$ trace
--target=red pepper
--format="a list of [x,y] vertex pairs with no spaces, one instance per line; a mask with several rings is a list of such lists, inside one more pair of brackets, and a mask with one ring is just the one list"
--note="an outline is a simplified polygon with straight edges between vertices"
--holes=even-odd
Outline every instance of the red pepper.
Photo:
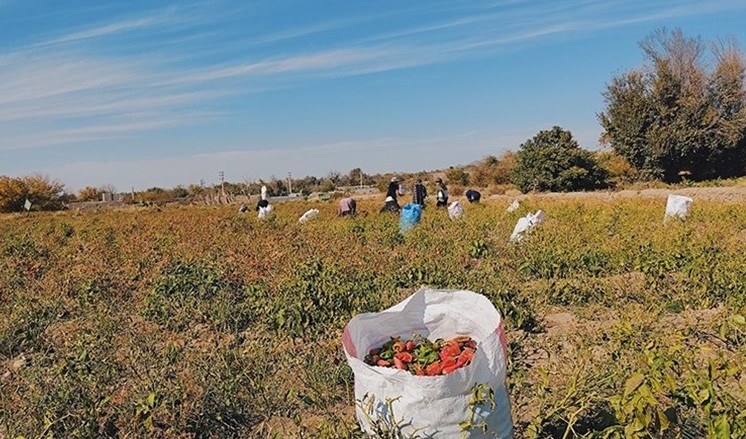
[[401,370],[406,370],[406,365],[399,358],[395,357],[394,360],[395,367]]
[[422,367],[421,365],[417,364],[415,366],[415,375],[419,376],[423,376],[425,375],[425,371]]
[[455,365],[451,367],[444,367],[442,370],[443,374],[447,375],[448,374],[449,374],[455,370],[456,370],[460,367],[456,365]]
[[404,352],[399,352],[395,354],[395,358],[405,363],[410,363],[413,361],[413,357],[411,353],[403,351]]
[[460,367],[465,365],[473,359],[474,352],[475,351],[469,348],[466,348],[459,356],[457,361],[457,365]]
[[461,352],[461,348],[459,347],[458,343],[454,342],[448,342],[443,348],[440,353],[445,353],[446,356],[451,357],[455,357],[459,356]]
[[455,359],[451,357],[452,358],[447,358],[447,359],[441,362],[442,366],[442,367],[445,371],[446,368],[455,368],[457,363]]
[[442,369],[441,365],[439,361],[436,361],[427,366],[425,371],[428,376],[433,376],[440,375]]

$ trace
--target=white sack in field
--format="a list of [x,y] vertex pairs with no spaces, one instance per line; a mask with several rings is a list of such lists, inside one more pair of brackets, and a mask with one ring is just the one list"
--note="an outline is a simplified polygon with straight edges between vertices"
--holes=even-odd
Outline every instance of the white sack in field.
[[517,242],[521,240],[523,236],[523,234],[528,232],[537,226],[543,223],[544,219],[544,214],[542,210],[538,210],[534,215],[530,213],[523,217],[519,219],[510,238],[510,242]]
[[316,218],[319,214],[319,210],[314,208],[307,211],[299,218],[299,223],[304,224],[309,221]]
[[459,218],[463,216],[464,214],[464,209],[462,205],[459,201],[454,201],[449,205],[448,209],[448,213],[451,220],[454,220]]
[[268,217],[269,215],[274,209],[272,205],[269,205],[265,207],[260,207],[258,215],[259,220],[260,219],[264,219]]
[[677,217],[683,220],[688,216],[689,210],[692,203],[693,199],[689,197],[678,195],[670,194],[667,200],[666,209],[664,219],[671,217]]
[[[506,342],[501,315],[486,297],[470,291],[421,289],[402,302],[381,312],[360,314],[354,317],[345,328],[342,339],[345,355],[354,375],[355,400],[364,402],[356,407],[357,419],[365,432],[372,433],[371,422],[400,424],[402,437],[469,438],[513,438],[510,404],[505,386],[506,368]],[[403,370],[366,365],[364,358],[370,349],[380,346],[392,336],[410,337],[416,333],[432,340],[439,338],[447,339],[462,335],[470,336],[478,343],[472,363],[449,374],[440,376],[417,376]],[[489,393],[486,403],[470,405],[472,394],[477,385]],[[483,425],[486,431],[476,427],[463,430],[459,424],[469,422],[473,425]],[[394,419],[388,409],[387,400],[391,400]]]

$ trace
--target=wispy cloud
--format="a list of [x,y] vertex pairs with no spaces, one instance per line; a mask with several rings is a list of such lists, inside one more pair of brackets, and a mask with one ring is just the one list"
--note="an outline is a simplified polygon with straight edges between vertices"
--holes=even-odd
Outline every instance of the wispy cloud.
[[[89,27],[61,26],[50,30],[52,37],[27,45],[20,45],[0,55],[0,131],[6,133],[0,151],[114,138],[212,120],[222,98],[308,84],[315,80],[375,73],[493,55],[502,50],[518,50],[525,45],[545,44],[560,37],[577,38],[603,30],[645,22],[743,8],[739,3],[720,0],[704,3],[688,0],[673,3],[659,0],[621,4],[563,0],[535,7],[533,2],[518,0],[508,2],[452,4],[444,1],[427,10],[415,26],[408,20],[413,13],[405,7],[379,15],[356,15],[302,25],[290,24],[263,32],[253,32],[250,19],[257,14],[256,23],[266,19],[259,9],[246,6],[216,7],[210,2],[194,2],[152,11],[138,16],[117,16]],[[308,36],[324,35],[313,44],[304,44]]]
[[135,30],[149,26],[153,26],[164,21],[151,18],[143,18],[139,19],[123,21],[68,34],[61,37],[38,43],[30,47],[38,47],[66,43],[70,42],[102,37],[114,34]]

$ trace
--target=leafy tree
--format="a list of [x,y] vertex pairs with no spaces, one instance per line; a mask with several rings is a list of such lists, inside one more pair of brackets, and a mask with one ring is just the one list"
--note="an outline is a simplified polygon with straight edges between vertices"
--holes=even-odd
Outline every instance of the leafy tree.
[[77,197],[78,201],[101,201],[101,191],[99,188],[88,186],[79,191]]
[[615,150],[608,149],[596,153],[596,158],[598,161],[600,166],[606,170],[609,182],[613,185],[617,185],[631,182],[637,180],[639,176],[635,168],[630,164],[628,160],[614,151]]
[[492,184],[502,185],[510,183],[513,170],[517,164],[517,157],[515,153],[511,151],[506,151],[500,158],[490,155],[486,157],[478,164],[473,169],[471,175],[471,183],[478,186],[488,186]]
[[331,181],[335,186],[339,183],[341,176],[340,172],[334,171],[330,171],[328,174],[327,179]]
[[570,131],[564,130],[558,126],[554,126],[551,130],[541,131],[535,136],[522,144],[517,155],[518,163],[513,173],[513,182],[522,192],[537,191],[568,191],[594,189],[606,186],[606,171],[600,167],[592,153],[579,147],[578,143],[574,140]]
[[22,211],[27,198],[32,204],[32,208],[40,210],[57,210],[63,208],[64,192],[64,185],[60,182],[41,175],[31,175],[15,178],[7,176],[0,176],[0,212],[11,212]]
[[464,186],[468,185],[470,181],[470,175],[461,168],[451,168],[445,172],[447,179],[450,183]]
[[324,192],[330,192],[335,190],[335,185],[332,179],[325,179],[320,183],[319,187],[319,191]]
[[743,80],[746,69],[743,54],[736,41],[731,39],[712,46],[715,64],[713,71],[707,70],[706,45],[700,38],[686,38],[678,28],[671,32],[661,29],[653,33],[640,43],[648,63],[643,67],[613,78],[603,94],[607,109],[598,116],[603,129],[602,140],[644,174],[670,182],[679,180],[681,173],[690,173],[695,180],[742,175],[746,172],[746,91]]
[[171,190],[172,197],[177,198],[184,198],[189,196],[189,191],[181,185],[178,185]]

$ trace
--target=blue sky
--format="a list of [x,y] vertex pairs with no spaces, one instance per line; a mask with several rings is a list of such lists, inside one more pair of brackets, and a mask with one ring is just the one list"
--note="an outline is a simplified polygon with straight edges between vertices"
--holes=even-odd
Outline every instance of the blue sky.
[[0,174],[17,175],[40,172],[62,180],[74,191],[86,185],[112,184],[122,190],[216,181],[222,169],[228,181],[249,181],[259,178],[326,174],[359,166],[366,172],[423,170],[470,162],[518,146],[537,132],[557,124],[572,131],[583,147],[597,149],[600,130],[595,114],[603,109],[602,91],[612,76],[642,65],[638,42],[657,27],[679,27],[688,35],[711,39],[734,34],[742,46],[746,43],[746,0],[674,1],[655,0],[607,1],[396,1],[292,0],[200,1],[0,0]]

